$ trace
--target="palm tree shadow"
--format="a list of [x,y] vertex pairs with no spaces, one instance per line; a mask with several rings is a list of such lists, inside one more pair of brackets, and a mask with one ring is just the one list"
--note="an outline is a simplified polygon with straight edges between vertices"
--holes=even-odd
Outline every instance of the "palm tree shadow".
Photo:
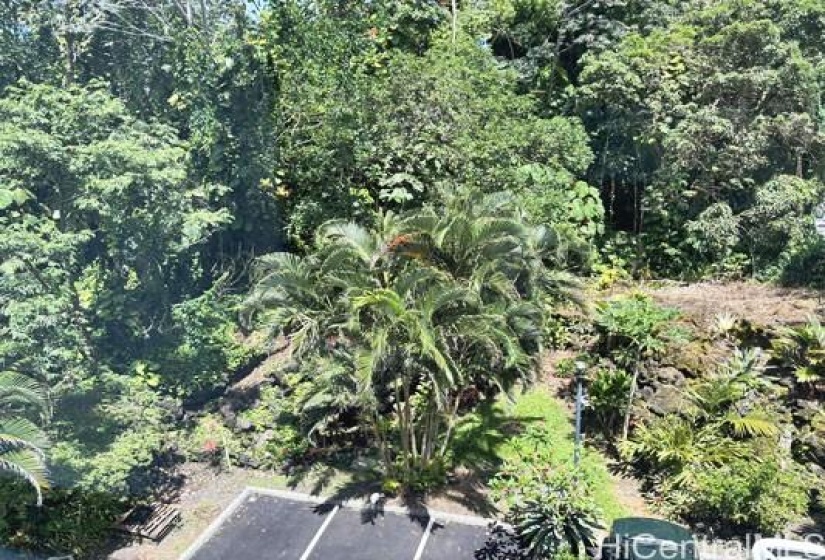
[[452,441],[452,447],[456,464],[470,467],[480,477],[485,479],[495,474],[501,465],[500,448],[509,440],[523,432],[529,424],[541,421],[542,417],[513,417],[498,404],[490,401],[486,401],[479,404],[474,414],[459,423]]
[[[440,499],[457,504],[476,515],[491,517],[499,513],[488,497],[485,482],[496,473],[501,466],[501,447],[514,437],[524,432],[527,426],[542,421],[542,417],[525,416],[515,418],[502,407],[493,402],[481,402],[473,414],[468,416],[456,427],[451,446],[457,467],[447,484],[426,496],[418,494],[408,494],[401,497],[402,504],[406,509],[411,520],[425,527],[429,519],[428,503]],[[290,474],[288,485],[294,489],[299,486],[312,495],[328,495],[328,511],[336,504],[363,500],[366,505],[362,510],[362,523],[375,523],[376,519],[384,514],[383,508],[376,508],[370,505],[367,499],[373,494],[381,492],[381,474],[377,468],[343,469],[328,464],[319,468],[317,463],[313,466],[298,466]],[[347,476],[347,480],[338,483],[342,470]]]

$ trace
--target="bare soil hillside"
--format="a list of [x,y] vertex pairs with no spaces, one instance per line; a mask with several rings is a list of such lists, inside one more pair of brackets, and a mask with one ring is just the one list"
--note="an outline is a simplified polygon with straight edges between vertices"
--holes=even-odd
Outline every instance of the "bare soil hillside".
[[768,327],[784,324],[799,324],[805,322],[808,317],[815,315],[821,316],[825,310],[825,293],[810,290],[792,289],[748,282],[718,283],[703,282],[689,285],[675,285],[653,288],[648,291],[660,304],[679,309],[692,318],[699,324],[710,325],[718,314],[729,314],[754,324]]

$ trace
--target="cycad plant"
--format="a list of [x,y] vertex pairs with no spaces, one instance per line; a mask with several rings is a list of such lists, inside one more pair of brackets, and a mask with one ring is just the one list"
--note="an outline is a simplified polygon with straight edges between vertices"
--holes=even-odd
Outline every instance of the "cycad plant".
[[42,503],[42,490],[48,487],[47,470],[44,450],[48,447],[48,441],[44,433],[29,417],[35,415],[43,419],[48,415],[49,407],[45,392],[41,385],[29,378],[14,372],[0,372],[0,474],[5,473],[25,479],[36,490],[38,506]]
[[677,487],[688,483],[694,475],[704,469],[722,466],[731,461],[744,458],[753,452],[752,442],[757,439],[776,439],[780,431],[776,419],[764,405],[773,385],[764,377],[764,358],[755,350],[737,350],[729,360],[719,366],[716,371],[705,378],[696,381],[684,391],[681,414],[657,418],[639,428],[631,439],[622,443],[621,450],[625,458],[634,462],[642,469],[673,480]]
[[[335,402],[354,408],[376,444],[389,476],[410,488],[418,476],[438,468],[445,456],[465,392],[471,388],[487,391],[509,389],[516,380],[528,376],[541,343],[542,324],[547,303],[568,296],[570,282],[547,267],[555,257],[552,237],[546,230],[526,225],[506,196],[451,198],[444,208],[426,208],[407,215],[381,214],[372,230],[353,223],[331,222],[319,231],[315,250],[305,257],[282,253],[260,259],[257,281],[247,301],[247,310],[275,331],[289,336],[299,360],[323,355],[343,365],[346,378],[318,375],[318,385],[306,404],[313,417],[323,422],[320,406],[331,405],[328,415],[336,415]],[[349,397],[322,397],[329,390],[349,393]]]
[[795,328],[783,328],[780,332],[780,336],[773,342],[773,350],[782,364],[793,372],[797,383],[808,388],[810,392],[819,391],[825,378],[825,328],[816,317],[811,317],[806,324]]

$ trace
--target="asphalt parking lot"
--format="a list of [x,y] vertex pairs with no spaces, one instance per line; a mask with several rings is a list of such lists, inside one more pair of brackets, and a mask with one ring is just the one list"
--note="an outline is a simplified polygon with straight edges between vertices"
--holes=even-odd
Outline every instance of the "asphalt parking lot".
[[183,556],[180,560],[261,560],[265,559],[300,560],[472,560],[476,550],[483,546],[486,536],[486,521],[482,519],[431,512],[415,516],[392,508],[375,509],[357,504],[335,504],[302,494],[269,490],[247,489],[233,503]]

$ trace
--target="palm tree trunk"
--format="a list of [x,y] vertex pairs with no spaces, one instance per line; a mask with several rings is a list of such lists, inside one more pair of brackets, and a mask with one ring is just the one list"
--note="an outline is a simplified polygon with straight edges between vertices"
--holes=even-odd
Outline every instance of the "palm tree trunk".
[[381,427],[380,419],[375,411],[371,415],[372,428],[379,445],[379,453],[387,474],[388,476],[393,477],[394,475],[394,466],[390,455],[386,437]]
[[458,409],[460,405],[461,392],[459,391],[456,397],[448,419],[448,425],[447,430],[440,452],[440,456],[442,457],[446,454],[455,424]]
[[451,0],[451,4],[452,20],[451,24],[452,30],[452,44],[455,45],[457,37],[457,12],[458,14],[457,0]]

